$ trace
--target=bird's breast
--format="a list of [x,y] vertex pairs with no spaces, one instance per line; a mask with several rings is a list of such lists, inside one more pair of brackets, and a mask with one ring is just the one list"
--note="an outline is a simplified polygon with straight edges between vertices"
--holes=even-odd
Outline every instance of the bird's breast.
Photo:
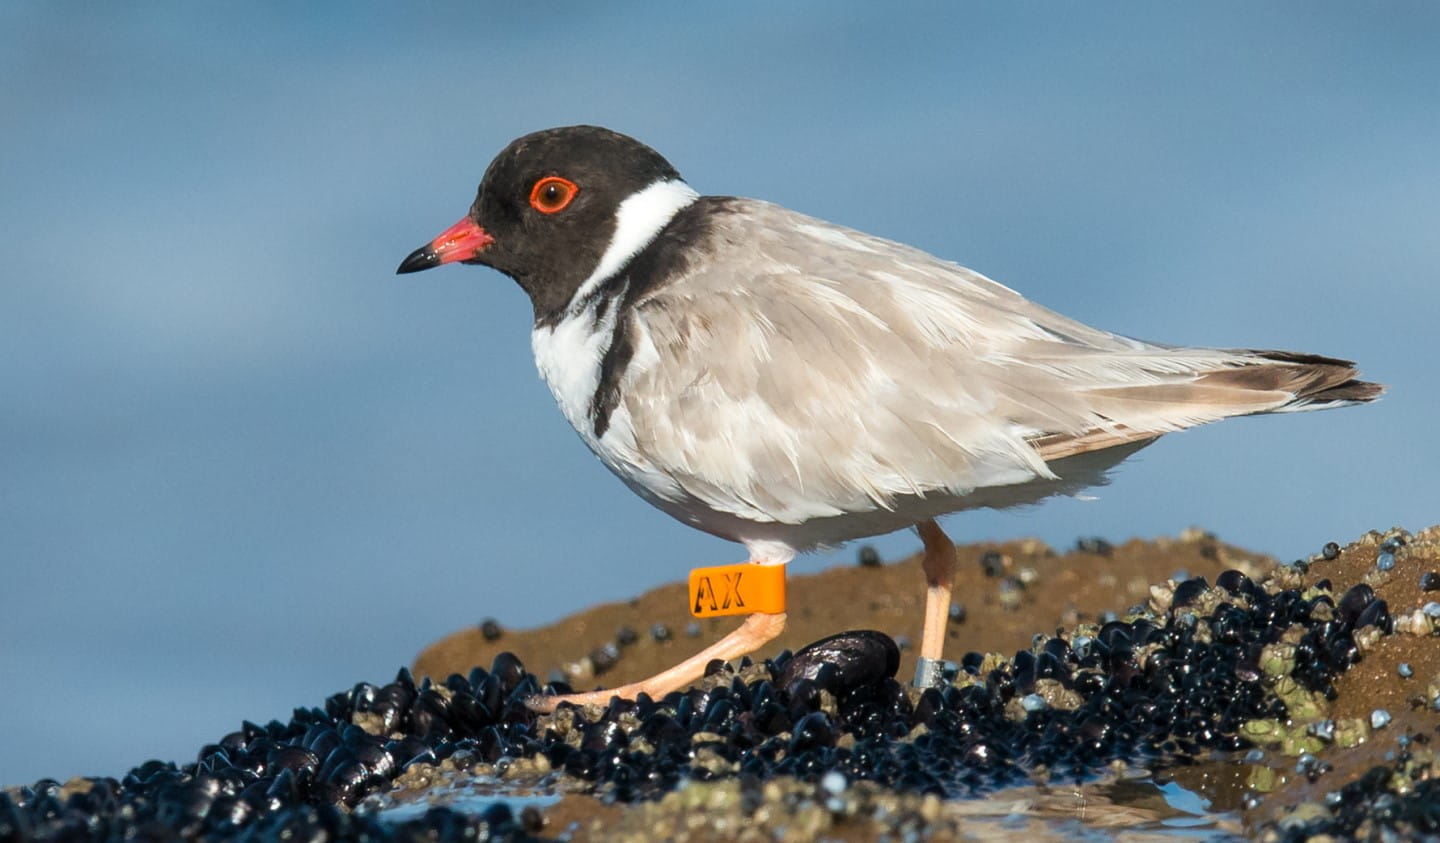
[[566,316],[555,324],[537,325],[532,332],[532,346],[539,374],[548,386],[566,418],[593,449],[597,447],[599,437],[594,435],[590,412],[601,377],[602,361],[614,340],[615,308],[610,307],[601,312],[592,307]]

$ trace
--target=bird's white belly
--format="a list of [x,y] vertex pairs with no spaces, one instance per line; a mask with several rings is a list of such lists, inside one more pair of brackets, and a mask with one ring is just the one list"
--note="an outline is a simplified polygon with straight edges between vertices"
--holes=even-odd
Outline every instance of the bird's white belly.
[[603,435],[597,437],[590,409],[600,379],[602,362],[614,335],[615,308],[611,307],[605,318],[596,320],[591,309],[572,315],[553,327],[537,327],[532,333],[532,345],[539,373],[550,389],[561,411],[585,443],[610,470],[647,501],[674,514],[669,506],[685,497],[674,480],[656,468],[637,448],[630,416],[623,403],[612,411]]

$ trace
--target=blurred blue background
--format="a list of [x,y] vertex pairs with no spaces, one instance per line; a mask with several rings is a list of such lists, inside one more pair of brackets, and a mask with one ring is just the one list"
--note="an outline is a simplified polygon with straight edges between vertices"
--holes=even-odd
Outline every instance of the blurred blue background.
[[[691,531],[635,499],[590,456],[556,410],[530,359],[528,301],[512,282],[486,269],[458,267],[397,279],[398,260],[464,214],[487,161],[511,138],[541,127],[590,121],[632,134],[661,150],[701,192],[757,196],[957,259],[1060,311],[1114,331],[1170,342],[1295,349],[1353,358],[1393,392],[1367,409],[1228,423],[1171,437],[1132,460],[1094,502],[1063,500],[1019,512],[961,514],[948,522],[959,542],[1036,535],[1059,547],[1082,535],[1155,537],[1198,523],[1237,543],[1289,559],[1376,528],[1437,523],[1440,268],[1440,7],[1425,3],[915,5],[815,3],[597,7],[583,5],[151,4],[7,3],[0,10],[0,785],[124,770],[150,757],[184,760],[247,718],[264,722],[362,680],[384,681],[433,639],[489,616],[523,627],[679,578],[692,565],[740,561],[742,549]],[[854,561],[854,547],[795,561],[796,573]],[[919,546],[902,533],[876,542],[890,559]]]

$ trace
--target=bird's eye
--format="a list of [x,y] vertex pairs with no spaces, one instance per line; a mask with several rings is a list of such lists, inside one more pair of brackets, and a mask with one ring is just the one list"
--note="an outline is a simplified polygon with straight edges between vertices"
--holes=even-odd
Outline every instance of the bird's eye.
[[529,199],[531,206],[543,214],[555,214],[565,209],[573,200],[579,191],[573,182],[558,176],[548,176],[537,181],[532,188]]

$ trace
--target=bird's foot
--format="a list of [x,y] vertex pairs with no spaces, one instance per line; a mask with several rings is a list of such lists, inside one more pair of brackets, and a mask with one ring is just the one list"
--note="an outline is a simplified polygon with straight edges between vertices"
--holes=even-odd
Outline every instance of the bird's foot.
[[552,713],[562,704],[580,705],[607,705],[612,698],[633,699],[643,692],[655,699],[684,688],[703,676],[708,665],[714,658],[728,661],[752,653],[779,635],[785,628],[787,616],[784,612],[776,614],[750,614],[740,627],[710,646],[673,667],[642,681],[607,690],[563,695],[537,695],[526,700],[527,707],[539,713]]

